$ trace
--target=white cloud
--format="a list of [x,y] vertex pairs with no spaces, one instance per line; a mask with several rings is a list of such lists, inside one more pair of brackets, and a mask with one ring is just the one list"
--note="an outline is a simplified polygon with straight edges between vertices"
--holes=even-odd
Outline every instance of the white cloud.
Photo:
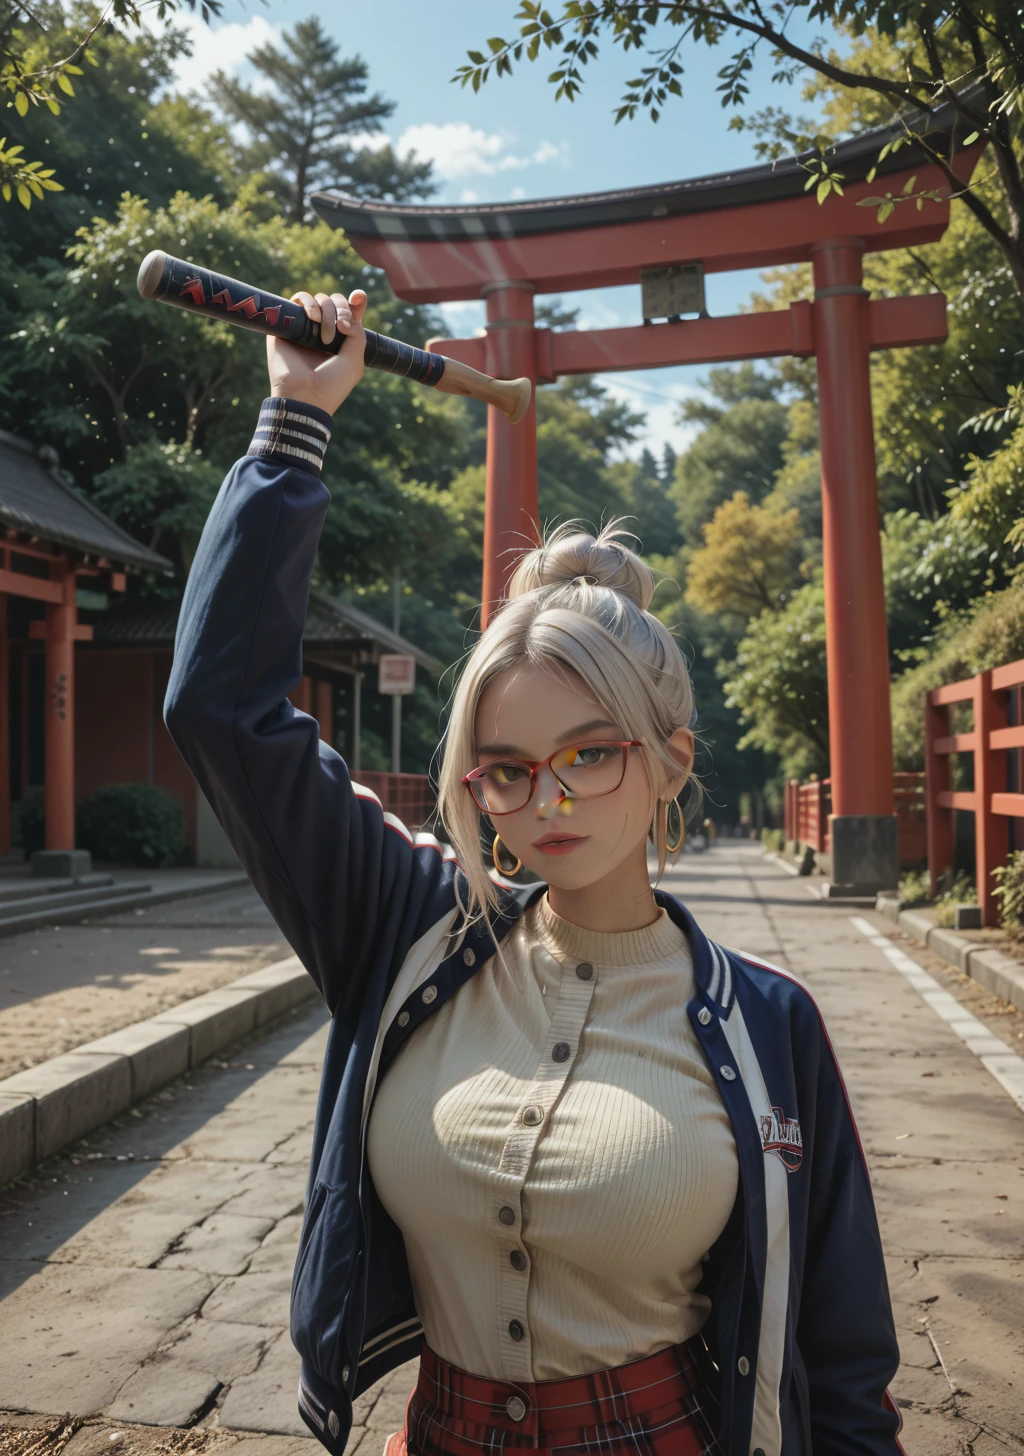
[[401,155],[413,150],[420,157],[432,161],[438,174],[447,181],[473,176],[490,176],[504,171],[518,170],[559,160],[567,162],[569,154],[568,145],[542,141],[530,155],[520,156],[506,149],[515,138],[487,132],[463,122],[415,124],[406,128],[397,142],[396,149]]
[[472,188],[464,188],[460,195],[460,202],[469,204],[478,201],[478,195]]
[[[172,22],[174,30],[187,32],[192,48],[192,56],[182,56],[176,64],[172,87],[179,90],[199,89],[216,70],[223,70],[229,74],[236,74],[245,67],[247,54],[259,46],[269,44],[280,48],[283,32],[259,15],[244,23],[229,22],[214,28],[204,23],[198,15],[178,12]],[[154,31],[162,28],[153,22]]]
[[525,189],[521,186],[517,185],[511,189],[510,196],[510,200],[519,200],[525,198],[526,194]]

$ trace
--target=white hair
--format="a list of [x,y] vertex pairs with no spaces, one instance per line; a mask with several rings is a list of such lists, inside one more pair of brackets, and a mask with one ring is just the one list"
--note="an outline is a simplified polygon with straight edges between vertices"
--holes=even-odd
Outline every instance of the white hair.
[[[614,520],[594,537],[572,521],[552,532],[539,547],[523,555],[510,581],[507,601],[485,629],[466,661],[453,698],[439,779],[438,806],[441,823],[465,871],[470,893],[469,913],[479,914],[499,903],[496,887],[480,858],[480,811],[461,778],[477,765],[475,719],[481,697],[491,680],[525,662],[580,684],[630,738],[644,741],[641,751],[654,793],[679,776],[680,766],[665,746],[674,733],[692,723],[693,695],[686,660],[671,633],[648,609],[656,586],[651,570],[622,542],[630,536]],[[659,797],[651,832],[658,851],[660,877],[666,861],[669,802]]]

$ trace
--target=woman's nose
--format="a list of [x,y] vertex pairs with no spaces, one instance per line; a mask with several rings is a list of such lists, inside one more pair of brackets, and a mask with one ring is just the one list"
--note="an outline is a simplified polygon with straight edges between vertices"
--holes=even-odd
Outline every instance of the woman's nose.
[[571,801],[566,794],[565,790],[548,765],[537,772],[537,784],[535,792],[535,814],[538,819],[545,820],[571,812]]

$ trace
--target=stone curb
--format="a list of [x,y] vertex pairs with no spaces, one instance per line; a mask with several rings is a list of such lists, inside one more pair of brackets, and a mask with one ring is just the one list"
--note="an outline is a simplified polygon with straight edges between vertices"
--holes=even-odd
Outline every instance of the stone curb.
[[1024,965],[994,949],[986,949],[959,933],[935,926],[930,915],[921,911],[899,910],[898,903],[893,897],[879,896],[876,902],[876,910],[988,990],[1010,1004],[1024,1010]]
[[18,1073],[0,1083],[0,1188],[32,1166],[100,1127],[171,1080],[204,1062],[218,1051],[316,995],[315,984],[294,955],[219,988]]

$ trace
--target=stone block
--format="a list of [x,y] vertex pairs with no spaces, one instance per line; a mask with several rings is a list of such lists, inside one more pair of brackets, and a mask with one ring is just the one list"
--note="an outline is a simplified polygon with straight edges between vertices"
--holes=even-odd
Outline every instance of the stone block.
[[934,919],[931,915],[921,911],[905,910],[899,913],[898,921],[899,927],[916,938],[926,942],[929,934],[934,928]]
[[966,973],[991,992],[1019,1009],[1024,1009],[1024,965],[998,951],[978,948],[969,945],[966,957]]
[[898,924],[900,911],[898,899],[894,895],[887,893],[877,895],[875,906],[876,913],[883,915],[894,923]]
[[0,1188],[31,1168],[34,1158],[35,1132],[35,1099],[30,1093],[10,1093],[0,1090]]
[[833,815],[829,817],[831,868],[830,880],[837,886],[849,886],[872,891],[896,887],[899,876],[898,820],[892,815]]
[[75,1051],[49,1060],[19,1073],[0,1084],[0,1089],[5,1095],[24,1093],[35,1098],[35,1161],[42,1160],[107,1122],[130,1105],[132,1093],[130,1063],[124,1055]]
[[257,1025],[262,1025],[316,995],[317,991],[312,979],[294,955],[287,959],[246,975],[231,983],[230,990],[241,992],[258,992],[259,998],[256,1009]]
[[220,1409],[220,1427],[229,1430],[254,1430],[285,1435],[308,1436],[309,1432],[297,1410],[297,1391],[300,1368],[299,1356],[292,1345],[287,1331],[283,1331],[269,1346],[258,1370],[233,1382],[224,1397]]
[[76,879],[91,874],[91,854],[84,850],[43,850],[34,852],[31,857],[31,874],[33,878],[47,878]]
[[158,1262],[157,1267],[163,1269],[184,1269],[226,1276],[241,1275],[264,1237],[274,1225],[271,1220],[218,1212],[211,1215],[201,1223],[187,1230],[177,1242],[173,1251]]
[[927,947],[945,959],[963,972],[967,972],[967,955],[972,948],[972,943],[953,931],[941,928],[931,928],[926,937]]
[[217,1051],[255,1030],[257,1005],[259,993],[251,990],[235,991],[229,986],[190,1000],[152,1019],[153,1024],[187,1028],[190,1042],[189,1065],[194,1067],[209,1059]]
[[190,1037],[187,1027],[169,1025],[159,1021],[145,1020],[77,1048],[78,1052],[119,1054],[128,1058],[132,1076],[132,1101],[140,1101],[170,1081],[186,1072],[189,1066]]

